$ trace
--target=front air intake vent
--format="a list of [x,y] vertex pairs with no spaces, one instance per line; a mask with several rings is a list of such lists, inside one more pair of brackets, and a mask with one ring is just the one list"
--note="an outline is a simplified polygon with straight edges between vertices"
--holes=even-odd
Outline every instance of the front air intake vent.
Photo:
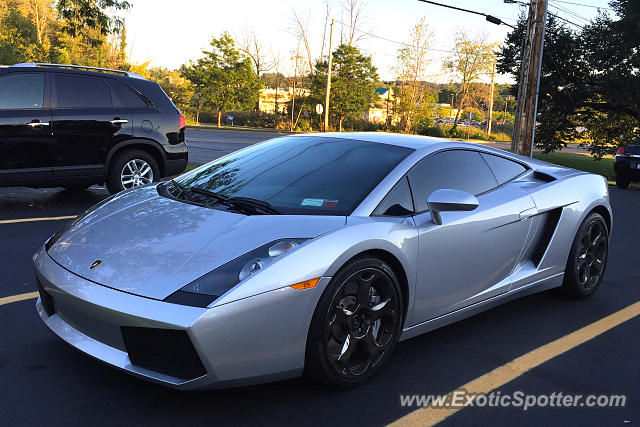
[[146,369],[181,379],[193,379],[205,375],[206,371],[186,331],[182,330],[136,327],[122,326],[121,331],[126,349],[132,364]]
[[52,316],[55,312],[55,307],[51,295],[47,292],[46,292],[39,279],[36,276],[36,282],[41,302],[44,309],[48,316]]

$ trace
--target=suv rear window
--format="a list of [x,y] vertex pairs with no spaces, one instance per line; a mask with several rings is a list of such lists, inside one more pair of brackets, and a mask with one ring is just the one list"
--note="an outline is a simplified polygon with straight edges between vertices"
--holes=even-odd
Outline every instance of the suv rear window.
[[103,79],[90,77],[62,74],[55,74],[56,102],[58,108],[108,108],[112,107],[111,91],[109,87]]
[[44,91],[44,75],[40,73],[24,73],[22,74],[13,74],[0,77],[0,109],[38,109],[42,108]]
[[113,103],[117,106],[132,108],[139,108],[147,106],[147,102],[144,100],[137,94],[125,85],[119,82],[114,80],[110,80],[110,84],[114,91],[116,96]]

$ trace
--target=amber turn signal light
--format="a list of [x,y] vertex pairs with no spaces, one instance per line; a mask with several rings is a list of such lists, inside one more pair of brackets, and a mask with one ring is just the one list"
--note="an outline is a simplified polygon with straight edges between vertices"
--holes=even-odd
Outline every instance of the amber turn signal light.
[[308,289],[315,287],[318,283],[320,279],[321,278],[317,278],[313,279],[301,282],[291,285],[289,286],[295,289],[301,290]]

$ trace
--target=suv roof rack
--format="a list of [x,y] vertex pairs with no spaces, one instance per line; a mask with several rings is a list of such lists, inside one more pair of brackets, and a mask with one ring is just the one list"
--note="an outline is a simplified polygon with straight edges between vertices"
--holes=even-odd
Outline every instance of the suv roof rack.
[[76,65],[63,64],[45,63],[20,63],[9,66],[12,67],[43,67],[64,68],[77,69],[82,70],[103,72],[124,75],[134,78],[143,79],[145,78],[140,75],[132,72],[120,70],[88,66]]

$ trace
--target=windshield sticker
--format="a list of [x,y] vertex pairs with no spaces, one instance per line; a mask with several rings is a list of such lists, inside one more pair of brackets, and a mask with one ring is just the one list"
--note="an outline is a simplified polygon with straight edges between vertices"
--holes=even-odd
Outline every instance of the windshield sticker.
[[305,198],[300,204],[302,206],[313,206],[318,207],[322,206],[325,201],[324,199]]
[[338,201],[339,200],[324,200],[324,203],[321,205],[324,207],[337,207]]

